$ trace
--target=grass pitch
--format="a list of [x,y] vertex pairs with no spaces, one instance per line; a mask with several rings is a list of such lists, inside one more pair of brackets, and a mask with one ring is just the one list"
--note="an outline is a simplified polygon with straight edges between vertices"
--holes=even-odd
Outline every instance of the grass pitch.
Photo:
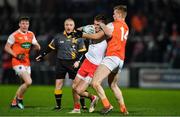
[[[51,111],[55,104],[55,101],[53,93],[54,91],[54,87],[52,86],[31,86],[27,92],[26,92],[24,100],[25,109],[23,110],[15,109],[11,109],[10,107],[10,103],[18,86],[16,85],[11,86],[7,85],[0,85],[0,116],[103,116],[99,114],[99,112],[102,107],[100,100],[97,106],[96,110],[94,113],[90,113],[86,112],[79,114],[68,114],[68,112],[72,110],[73,104],[72,96],[71,92],[71,88],[67,87],[63,87],[63,94],[62,103],[63,109],[60,111]],[[180,90],[164,90],[166,89],[161,90],[155,89],[137,89],[125,88],[127,89],[122,89],[125,101],[130,114],[128,115],[133,116],[176,116],[180,115]],[[119,113],[119,110],[117,102],[112,93],[107,87],[105,90],[107,95],[110,100],[110,101],[114,107],[113,111],[106,116],[119,116],[123,115]],[[89,105],[90,101],[86,99],[86,103],[88,107]],[[90,88],[89,91],[91,92],[95,92]]]

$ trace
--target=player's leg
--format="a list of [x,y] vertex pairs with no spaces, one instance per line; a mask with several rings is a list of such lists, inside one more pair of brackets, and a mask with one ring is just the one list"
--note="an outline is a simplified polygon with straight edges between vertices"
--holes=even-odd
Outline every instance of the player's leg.
[[[73,63],[73,60],[71,64],[70,62],[71,66],[72,67],[68,67],[68,70],[69,78],[73,80],[75,79],[77,80],[79,79],[76,79],[77,70],[79,69],[73,67],[73,65],[75,61]],[[85,112],[87,109],[87,108],[85,104],[85,98],[84,97],[80,97],[80,101],[81,107]],[[76,100],[77,100],[76,96],[77,98],[77,95],[74,95],[74,90],[72,89],[73,94],[74,96],[72,97],[76,97],[73,99]],[[78,104],[77,101],[75,103],[74,101],[74,106],[75,106],[79,104],[79,98],[78,100]],[[82,64],[81,68],[83,66]],[[69,66],[70,66],[70,65],[69,64]],[[77,106],[77,107],[78,107],[79,106]]]
[[23,103],[23,98],[24,94],[29,86],[32,84],[32,80],[29,73],[25,72],[23,72],[20,76],[23,80],[24,82],[19,88],[17,92],[17,104],[19,108],[23,109],[24,108]]
[[80,79],[76,77],[73,81],[72,84],[72,90],[73,96],[74,104],[79,103],[79,99],[80,99],[79,95],[76,93],[75,89],[78,84],[80,81]]
[[127,115],[128,113],[127,109],[126,108],[123,97],[122,92],[118,86],[118,81],[120,78],[120,77],[119,73],[113,73],[113,72],[109,75],[108,79],[108,83],[112,90],[119,104],[120,110],[123,114]]
[[95,107],[98,102],[99,98],[97,96],[90,93],[86,91],[86,90],[91,82],[92,78],[88,76],[82,79],[81,80],[77,86],[76,86],[75,90],[78,94],[82,96],[90,99],[91,100],[90,109],[89,107],[89,112],[93,112],[95,109]]
[[98,94],[102,101],[104,108],[105,109],[102,109],[101,113],[104,114],[106,114],[112,110],[113,108],[109,102],[109,100],[108,100],[102,87],[100,84],[102,83],[102,80],[106,78],[106,76],[107,78],[109,74],[117,68],[118,68],[121,63],[123,66],[123,61],[121,61],[118,57],[114,56],[106,56],[103,60],[100,65],[97,69],[94,76],[93,81],[93,86],[96,90]]
[[90,97],[90,93],[85,91],[89,85],[89,83],[88,82],[81,79],[77,77],[79,79],[80,79],[79,83],[78,84],[75,88],[76,93],[84,97],[90,98],[88,97]]
[[16,94],[16,95],[13,100],[12,106],[14,102],[15,103],[17,104],[15,105],[21,109],[24,109],[23,101],[23,97],[25,92],[30,85],[32,84],[32,80],[30,75],[31,71],[30,66],[26,67],[22,65],[14,67],[15,71],[17,72],[19,77],[23,80],[23,84],[21,84],[21,86],[17,89]]
[[[93,87],[96,91],[101,100],[104,107],[104,109],[100,112],[105,113],[106,113],[110,111],[110,109],[111,111],[113,107],[111,105],[105,94],[103,87],[101,85],[102,81],[106,78],[107,78],[107,77],[111,72],[104,64],[100,64],[97,69],[95,73],[92,81],[92,85]],[[104,112],[105,111],[107,112]]]
[[75,89],[78,84],[80,81],[80,79],[76,77],[73,81],[72,84],[72,89],[73,97],[74,105],[73,110],[68,113],[80,113],[80,102],[79,104],[80,96],[76,93]]

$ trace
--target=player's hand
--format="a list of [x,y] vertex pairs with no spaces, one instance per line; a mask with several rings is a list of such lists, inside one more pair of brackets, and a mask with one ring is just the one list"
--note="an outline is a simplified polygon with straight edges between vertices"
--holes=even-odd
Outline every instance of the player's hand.
[[76,61],[73,66],[75,67],[73,68],[78,68],[80,64],[80,61]]
[[36,61],[40,62],[40,61],[44,60],[43,59],[42,55],[40,55],[36,57]]
[[83,32],[78,30],[74,31],[76,32],[72,32],[69,34],[73,37],[71,38],[81,38],[83,34]]
[[19,60],[24,60],[25,56],[25,54],[23,53],[19,54],[17,54],[16,58]]

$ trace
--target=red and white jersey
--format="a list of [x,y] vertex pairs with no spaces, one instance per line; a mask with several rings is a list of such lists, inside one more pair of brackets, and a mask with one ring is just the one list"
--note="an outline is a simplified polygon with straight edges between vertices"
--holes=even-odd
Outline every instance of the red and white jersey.
[[104,40],[100,42],[95,44],[90,44],[88,50],[88,51],[85,55],[87,59],[91,62],[96,65],[99,65],[104,57],[105,56],[105,52],[107,47],[107,43],[106,40]]
[[[93,43],[92,41],[94,40],[90,40],[90,44],[88,50],[88,51],[85,55],[88,60],[92,63],[96,65],[99,65],[104,57],[105,56],[105,52],[107,47],[107,41],[105,40],[102,41],[94,44]],[[84,27],[83,26],[83,31],[86,33],[91,33],[89,34],[95,33],[95,29],[93,25],[88,25]]]
[[118,57],[122,60],[126,59],[125,58],[125,49],[127,37],[128,37],[129,29],[126,23],[122,20],[118,20],[108,24],[107,26],[112,32],[112,37],[108,39],[107,40],[108,45],[107,43],[106,57],[107,56],[116,56]]

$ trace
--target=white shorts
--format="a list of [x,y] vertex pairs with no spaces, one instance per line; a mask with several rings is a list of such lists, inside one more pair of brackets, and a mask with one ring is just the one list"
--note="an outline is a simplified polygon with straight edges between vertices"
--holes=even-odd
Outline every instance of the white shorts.
[[101,63],[102,64],[103,64],[107,67],[109,68],[107,69],[111,69],[109,70],[115,73],[120,72],[121,72],[122,66],[123,68],[124,61],[119,58],[120,57],[114,56],[108,56],[104,57],[104,58]]
[[88,76],[84,77],[79,74],[77,74],[77,77],[82,80],[88,83],[89,84],[91,84],[92,78]]
[[13,67],[13,68],[15,71],[17,75],[19,75],[23,72],[28,72],[26,73],[31,74],[31,67],[30,66],[18,65],[16,66]]

